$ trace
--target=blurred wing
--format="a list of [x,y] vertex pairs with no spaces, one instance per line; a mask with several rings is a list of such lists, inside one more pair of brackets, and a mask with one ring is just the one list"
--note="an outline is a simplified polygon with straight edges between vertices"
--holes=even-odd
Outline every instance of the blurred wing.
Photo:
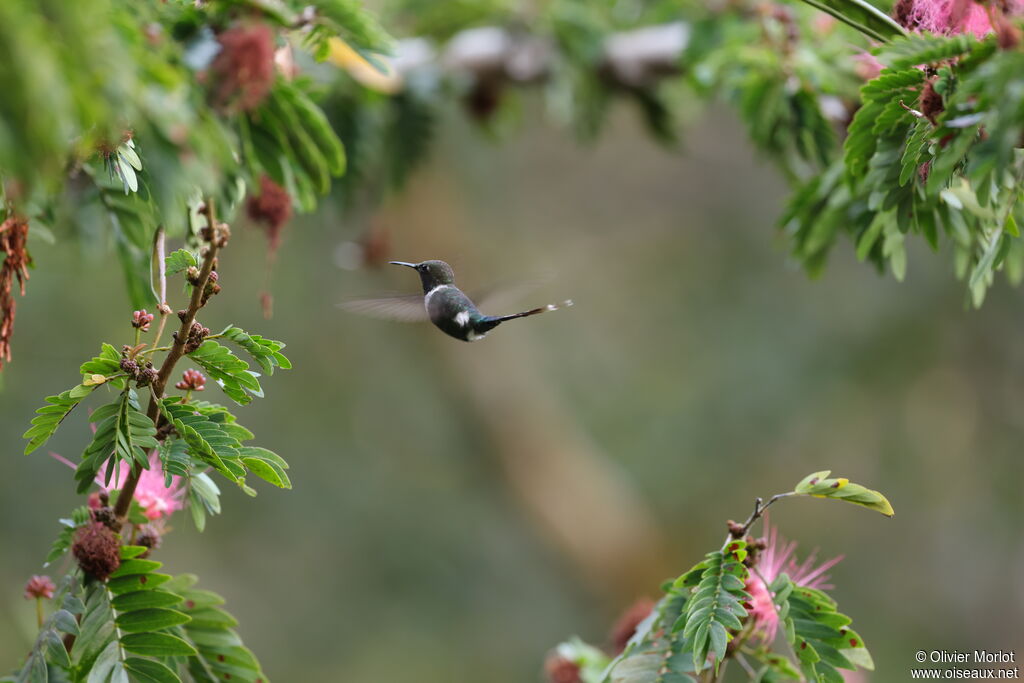
[[429,320],[424,304],[424,299],[421,294],[377,298],[357,299],[337,304],[341,308],[347,311],[376,318],[400,322],[420,322]]

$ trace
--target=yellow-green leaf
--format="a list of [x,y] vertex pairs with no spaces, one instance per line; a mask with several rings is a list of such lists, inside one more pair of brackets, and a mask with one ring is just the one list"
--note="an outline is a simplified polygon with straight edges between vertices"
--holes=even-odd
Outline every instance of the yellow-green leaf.
[[826,470],[809,474],[795,487],[794,492],[798,494],[841,500],[869,508],[889,517],[894,516],[894,511],[888,500],[879,492],[849,481],[845,478],[830,478],[831,470]]

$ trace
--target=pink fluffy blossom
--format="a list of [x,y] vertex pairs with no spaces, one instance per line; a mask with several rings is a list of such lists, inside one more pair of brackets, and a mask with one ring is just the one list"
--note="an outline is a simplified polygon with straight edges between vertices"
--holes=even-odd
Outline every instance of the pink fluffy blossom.
[[[899,0],[894,7],[894,16],[897,22],[909,30],[947,35],[970,33],[980,38],[993,31],[990,16],[985,6],[972,0]],[[1024,13],[1024,0],[1006,0],[1006,15],[1015,16]]]
[[[155,453],[150,456],[149,468],[141,472],[134,496],[139,503],[148,519],[155,520],[169,515],[176,510],[181,509],[184,492],[180,487],[180,477],[172,476],[170,487],[166,487],[164,475],[159,457]],[[100,471],[96,478],[97,483],[106,491],[121,489],[127,478],[130,469],[126,464],[120,463],[108,486],[103,485],[109,461]]]
[[768,586],[782,573],[787,574],[792,582],[799,586],[822,589],[832,588],[828,581],[827,571],[841,561],[842,556],[835,557],[815,567],[816,551],[812,552],[802,563],[798,563],[794,555],[797,546],[797,542],[787,542],[779,536],[776,528],[768,526],[766,521],[766,529],[768,533],[767,547],[761,554],[755,571],[751,572],[744,589],[752,596],[749,612],[754,621],[756,633],[766,642],[774,641],[779,621],[777,612]]
[[[180,477],[172,475],[170,487],[166,487],[161,461],[155,453],[149,458],[149,468],[141,472],[134,496],[142,508],[146,517],[151,520],[160,519],[183,507],[182,499],[185,491],[180,488]],[[104,484],[106,477],[106,470],[109,465],[109,460],[99,471],[95,479],[96,482],[104,492],[120,489],[124,484],[129,474],[129,465],[122,462],[117,465],[108,486]],[[50,455],[74,469],[75,465],[55,452]],[[90,497],[90,507],[94,507],[92,497]]]

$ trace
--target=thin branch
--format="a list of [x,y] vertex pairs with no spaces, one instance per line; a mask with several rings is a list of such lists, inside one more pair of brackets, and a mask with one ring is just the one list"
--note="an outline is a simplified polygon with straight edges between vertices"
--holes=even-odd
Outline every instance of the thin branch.
[[154,351],[157,347],[164,331],[167,319],[172,310],[166,300],[166,274],[165,251],[165,232],[162,226],[157,231],[154,248],[158,272],[158,292],[159,300],[157,308],[160,318],[157,331],[152,344]]
[[[745,538],[753,524],[762,517],[765,511],[778,500],[795,495],[795,492],[788,492],[777,494],[770,498],[766,504],[761,497],[755,498],[754,508],[747,520],[742,525],[738,525],[735,529],[731,528],[723,544],[723,550],[732,540]],[[734,524],[730,520],[730,525]]]
[[[216,221],[212,199],[207,199],[205,209],[209,230],[209,239],[207,249],[197,282],[193,289],[189,305],[181,319],[181,326],[170,349],[161,366],[156,379],[151,386],[151,396],[147,411],[147,415],[159,429],[160,416],[158,402],[163,395],[166,384],[176,364],[184,354],[187,340],[198,310],[203,306],[203,294],[215,264],[220,242],[220,230]],[[141,465],[137,464],[132,467],[128,477],[120,492],[114,512],[117,520],[122,523],[127,513],[142,470]]]

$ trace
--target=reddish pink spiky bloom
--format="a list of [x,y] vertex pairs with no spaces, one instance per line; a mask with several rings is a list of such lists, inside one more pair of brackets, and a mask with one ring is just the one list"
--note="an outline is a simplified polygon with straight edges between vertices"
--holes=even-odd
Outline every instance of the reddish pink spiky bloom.
[[550,683],[581,683],[580,670],[580,666],[574,662],[559,655],[551,655],[545,663],[545,672]]
[[252,111],[263,101],[270,90],[275,77],[274,68],[275,36],[272,28],[264,23],[239,23],[217,36],[221,49],[211,65],[215,88],[212,94],[214,104],[225,109],[238,108],[245,111]]
[[842,560],[842,556],[835,557],[815,567],[816,551],[812,552],[803,563],[798,563],[794,555],[797,546],[797,542],[787,542],[779,536],[776,528],[768,526],[766,521],[766,529],[768,533],[767,546],[760,555],[755,571],[751,571],[744,588],[752,596],[748,611],[755,624],[755,633],[768,644],[774,640],[778,626],[778,613],[774,604],[772,594],[768,587],[780,574],[786,573],[795,585],[811,588],[826,589],[833,587],[827,583],[829,578],[826,572]]
[[150,329],[150,324],[154,319],[154,315],[147,312],[145,308],[141,310],[137,310],[133,312],[132,326],[145,332]]
[[292,213],[292,198],[285,189],[265,174],[260,179],[260,194],[250,196],[246,205],[248,216],[254,221],[265,225],[271,252],[275,252],[280,244],[282,227],[290,220]]
[[43,575],[33,575],[27,583],[25,587],[24,594],[25,599],[41,598],[52,599],[56,588],[55,584],[50,577]]
[[635,602],[621,615],[613,628],[611,635],[611,645],[615,654],[621,653],[630,639],[634,634],[638,625],[649,616],[656,603],[649,598],[641,598]]
[[[912,31],[950,35],[970,33],[979,38],[994,31],[989,14],[984,5],[973,0],[899,0],[893,8],[893,17],[903,26]],[[1005,0],[1006,16],[1017,16],[1024,13],[1024,0]]]
[[[165,486],[165,476],[162,470],[162,462],[155,452],[150,457],[148,469],[141,470],[134,495],[135,500],[140,504],[147,519],[156,520],[166,516],[183,507],[182,499],[186,492],[180,488],[180,477],[172,476],[170,487]],[[96,480],[105,492],[122,488],[128,476],[130,468],[126,463],[119,463],[117,470],[111,478],[109,488],[103,485],[109,460],[97,475]]]
[[194,369],[188,369],[183,374],[183,379],[175,384],[175,387],[180,390],[201,391],[205,388],[206,377],[200,372]]
[[29,278],[28,268],[32,263],[26,243],[29,226],[28,221],[10,212],[7,218],[0,225],[0,252],[6,254],[0,266],[0,369],[11,360],[10,340],[13,332],[16,310],[16,302],[12,293],[12,288],[16,279],[21,296],[25,295],[25,283]]

